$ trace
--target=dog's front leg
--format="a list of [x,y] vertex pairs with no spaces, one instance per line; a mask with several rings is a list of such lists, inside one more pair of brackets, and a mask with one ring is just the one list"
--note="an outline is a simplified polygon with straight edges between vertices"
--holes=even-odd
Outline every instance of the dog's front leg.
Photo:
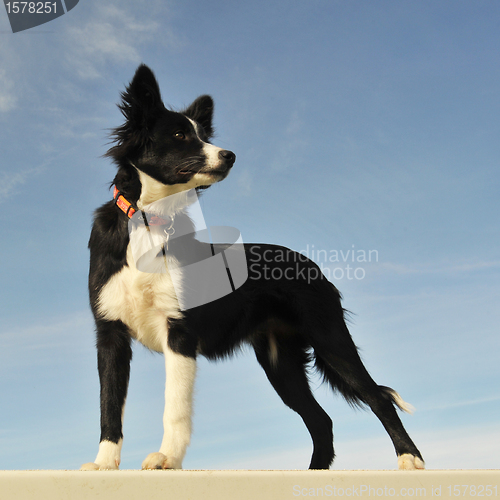
[[109,321],[97,320],[97,339],[98,367],[100,383],[101,419],[101,434],[98,453],[95,462],[84,464],[80,470],[99,470],[118,469],[120,462],[120,457],[123,438],[122,429],[122,420],[130,373],[130,362],[132,357],[131,340],[127,327],[120,321]]
[[181,469],[184,456],[190,441],[193,392],[196,370],[196,361],[194,356],[186,356],[176,352],[166,345],[164,349],[166,368],[165,408],[163,420],[164,430],[163,440],[159,452],[148,454],[142,465],[142,469]]

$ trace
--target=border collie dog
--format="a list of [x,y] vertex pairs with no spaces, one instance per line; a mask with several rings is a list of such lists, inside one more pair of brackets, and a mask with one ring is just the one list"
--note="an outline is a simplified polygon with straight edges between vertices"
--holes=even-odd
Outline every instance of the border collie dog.
[[[170,273],[142,272],[133,257],[129,228],[132,213],[139,212],[146,216],[148,207],[162,199],[190,190],[200,191],[225,178],[235,162],[235,153],[211,144],[213,104],[211,96],[201,96],[181,113],[164,107],[156,77],[146,65],[140,65],[125,92],[119,107],[126,121],[113,132],[114,144],[106,154],[119,167],[114,182],[115,196],[96,211],[89,243],[90,254],[89,294],[96,325],[98,366],[100,385],[101,431],[98,454],[94,462],[82,465],[83,470],[118,469],[123,438],[122,423],[132,355],[131,343],[134,338],[150,349],[164,354],[166,367],[165,409],[163,418],[164,432],[159,451],[149,454],[142,464],[142,469],[180,469],[190,440],[193,391],[198,354],[215,361],[230,355],[245,343],[251,345],[270,382],[285,404],[300,415],[312,438],[313,451],[309,469],[328,469],[334,458],[332,421],[313,396],[308,381],[307,368],[313,364],[328,384],[354,406],[368,406],[382,423],[394,445],[400,470],[424,469],[422,456],[403,427],[395,407],[408,412],[409,407],[394,390],[376,384],[363,365],[346,325],[339,291],[324,277],[316,264],[302,255],[282,247],[266,244],[241,244],[247,262],[248,276],[243,284],[224,296],[195,307],[181,308]],[[193,224],[183,203],[176,201],[160,222],[175,230]],[[158,255],[158,259],[183,261],[183,250],[189,247],[184,239],[183,246],[172,239]],[[192,245],[197,245],[194,227],[190,237]]]

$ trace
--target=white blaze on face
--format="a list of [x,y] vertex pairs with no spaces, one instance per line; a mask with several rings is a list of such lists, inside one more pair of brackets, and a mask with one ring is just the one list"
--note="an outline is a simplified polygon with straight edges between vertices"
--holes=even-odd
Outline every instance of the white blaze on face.
[[215,146],[208,143],[204,143],[203,147],[203,151],[207,159],[207,166],[210,168],[216,169],[220,167],[223,162],[224,162],[219,155],[219,151],[223,151],[223,149]]
[[[199,140],[203,142],[203,153],[206,158],[206,164],[207,168],[216,170],[221,167],[224,162],[224,160],[219,156],[219,152],[223,151],[224,149],[203,141],[200,136],[200,125],[196,122],[188,118],[192,124],[199,139]],[[193,177],[206,180],[198,185],[205,185],[214,183],[220,179],[211,175],[200,173],[202,174],[197,174]]]

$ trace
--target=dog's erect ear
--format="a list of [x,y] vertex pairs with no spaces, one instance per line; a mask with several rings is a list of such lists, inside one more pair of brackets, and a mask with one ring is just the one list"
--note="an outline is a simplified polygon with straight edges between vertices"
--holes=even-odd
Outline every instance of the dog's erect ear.
[[151,134],[154,124],[165,108],[162,101],[158,84],[152,71],[146,65],[140,65],[128,87],[121,94],[122,101],[118,106],[125,118],[125,122],[120,126],[112,130],[110,136],[116,144],[104,155],[112,158],[119,163],[122,158],[128,157],[147,145],[151,138]]
[[122,102],[119,107],[130,126],[138,131],[143,129],[147,129],[158,116],[158,111],[164,109],[157,80],[150,68],[145,65],[140,65],[126,90],[121,94]]
[[213,99],[208,95],[204,95],[197,98],[183,113],[186,116],[199,123],[204,128],[205,132],[209,138],[212,137],[213,133],[212,121],[214,105]]

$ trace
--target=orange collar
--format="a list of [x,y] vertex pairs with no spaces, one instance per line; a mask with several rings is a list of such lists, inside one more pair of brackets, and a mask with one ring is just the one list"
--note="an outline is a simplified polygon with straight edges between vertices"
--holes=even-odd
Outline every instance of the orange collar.
[[[116,205],[126,214],[128,218],[132,218],[133,214],[138,211],[138,208],[134,207],[121,193],[115,185],[114,187],[113,197]],[[159,226],[168,225],[172,228],[174,220],[171,216],[169,221],[154,215],[149,215],[146,220],[146,215],[143,211],[143,216],[146,221],[146,225]]]
[[131,203],[127,201],[125,197],[121,193],[115,185],[114,188],[113,197],[116,205],[130,218],[132,218],[133,214],[138,210],[133,207]]

